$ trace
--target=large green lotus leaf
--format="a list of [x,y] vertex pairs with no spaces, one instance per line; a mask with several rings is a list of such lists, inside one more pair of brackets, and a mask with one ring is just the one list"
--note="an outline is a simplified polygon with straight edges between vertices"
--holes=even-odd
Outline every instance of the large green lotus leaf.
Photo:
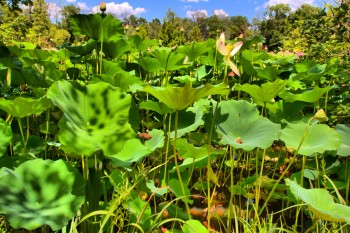
[[217,115],[215,119],[215,123],[217,130],[222,136],[221,143],[226,145],[228,144],[235,148],[241,148],[244,150],[249,151],[257,147],[264,149],[272,145],[274,140],[278,140],[280,132],[280,125],[273,123],[266,118],[260,116],[256,106],[246,101],[242,100],[239,101],[232,100],[220,102],[217,111]]
[[168,108],[164,103],[160,102],[153,101],[151,100],[147,100],[149,101],[141,102],[139,105],[139,109],[141,109],[150,110],[158,113],[162,115],[166,115],[165,114],[174,112],[174,110]]
[[269,110],[269,119],[274,122],[276,123],[287,122],[299,122],[303,117],[301,110],[302,110],[305,105],[303,102],[294,102],[292,103],[281,100],[273,104],[275,108]]
[[176,148],[178,152],[180,157],[185,158],[192,158],[194,159],[203,157],[208,155],[208,151],[207,147],[196,147],[192,144],[188,143],[186,139],[178,139],[176,144]]
[[235,90],[240,90],[246,92],[250,95],[251,95],[254,100],[255,101],[259,102],[268,103],[275,102],[273,101],[272,101],[281,91],[285,89],[284,86],[286,85],[286,81],[282,80],[277,80],[273,83],[269,82],[265,83],[260,86],[248,84],[240,85],[235,86]]
[[[205,108],[205,104],[203,101],[199,101],[195,103],[193,107],[190,107],[185,110],[183,110],[179,111],[179,118],[177,132],[177,138],[179,138],[186,134],[196,130],[198,127],[204,124],[204,122],[202,118],[204,114]],[[173,113],[172,119],[170,137],[173,138],[175,137],[175,116]]]
[[30,154],[34,156],[35,155],[46,149],[47,144],[46,141],[42,138],[36,135],[30,135],[28,138],[26,145],[24,145],[22,141],[18,142],[14,147],[13,149],[14,153],[22,156],[23,155]]
[[52,102],[45,95],[44,97],[38,98],[32,98],[16,97],[15,99],[11,100],[7,100],[3,98],[0,98],[0,109],[1,109],[15,117],[22,118],[33,114],[38,115],[49,108],[52,108],[53,106]]
[[151,56],[157,59],[160,65],[161,69],[161,70],[168,71],[178,70],[180,69],[189,66],[184,64],[185,56],[185,55],[175,52],[170,48],[163,47],[165,48],[159,48],[154,50],[151,54]]
[[201,56],[202,56],[207,53],[210,48],[208,48],[206,43],[204,42],[199,43],[193,42],[190,44],[184,45],[179,47],[177,51],[187,56],[188,61],[191,62],[195,61]]
[[279,74],[283,71],[277,69],[274,67],[267,67],[263,69],[259,69],[255,68],[255,69],[257,72],[258,77],[261,78],[272,81],[277,79]]
[[0,212],[6,216],[12,227],[32,230],[45,225],[49,225],[53,231],[57,231],[67,225],[69,220],[73,218],[84,201],[84,196],[85,184],[82,175],[75,169],[61,160],[54,161],[48,160],[35,159],[23,163],[13,171],[7,168],[2,168],[1,174],[8,173],[0,177]]
[[130,45],[138,51],[141,52],[145,51],[153,46],[158,44],[158,41],[154,39],[144,39],[139,36],[137,34],[130,37],[129,37],[128,41]]
[[94,49],[96,48],[96,44],[97,44],[95,40],[93,39],[89,39],[87,42],[82,45],[76,46],[67,46],[66,49],[68,49],[70,51],[83,56],[90,54],[93,50]]
[[[181,198],[182,201],[185,202],[185,200],[189,203],[192,204],[193,202],[193,200],[189,199],[190,193],[190,191],[186,185],[184,188],[184,194],[182,191],[181,184],[179,180],[174,178],[169,181],[169,186],[170,188],[177,198]],[[185,199],[184,196],[188,197]]]
[[186,108],[192,104],[196,101],[206,96],[217,94],[226,95],[229,93],[229,89],[223,84],[217,85],[214,86],[210,84],[205,84],[207,85],[194,88],[190,87],[188,84],[183,87],[174,87],[170,85],[166,87],[161,87],[145,86],[143,90],[144,91],[149,93],[165,104],[170,108],[176,110],[181,110]]
[[77,36],[88,36],[98,42],[106,42],[120,39],[124,32],[123,26],[121,21],[115,18],[111,15],[91,14],[86,15],[84,14],[76,14],[71,17],[70,20],[72,33]]
[[9,145],[13,135],[12,134],[11,126],[1,118],[0,119],[0,139],[1,137],[0,144],[0,157],[6,152],[7,148],[8,144]]
[[[305,136],[304,140],[298,153],[303,155],[310,156],[316,153],[322,153],[328,150],[337,150],[341,144],[341,135],[333,129],[328,126],[323,124],[309,125],[305,123],[301,122],[296,124],[290,124],[281,131],[281,135],[280,139],[285,142],[286,146],[295,150],[297,149],[303,137]],[[305,131],[306,127],[307,129],[306,134]]]
[[[131,51],[132,50],[128,43],[123,39],[118,39],[117,41],[113,41],[103,42],[103,47],[102,47],[105,57],[114,59],[115,58],[121,57],[123,55]],[[101,43],[98,43],[98,48],[101,48]]]
[[142,57],[138,60],[138,64],[146,71],[150,73],[150,72],[154,72],[158,71],[163,70],[159,62],[156,58],[150,57],[144,56],[146,57]]
[[141,199],[139,195],[135,192],[131,192],[131,200],[128,204],[128,210],[130,211],[131,215],[130,220],[132,223],[136,223],[140,225],[142,229],[146,230],[151,227],[152,223],[153,222],[151,217],[152,215],[152,210],[150,206],[150,203]]
[[350,125],[338,124],[335,129],[341,136],[342,137],[342,141],[340,146],[337,151],[337,153],[339,156],[343,156],[345,157],[350,155]]
[[119,88],[113,87],[109,84],[101,82],[83,87],[76,83],[63,80],[55,83],[48,89],[48,97],[52,99],[53,103],[59,107],[63,111],[64,115],[61,119],[59,123],[60,130],[59,135],[59,139],[62,144],[62,148],[68,151],[84,155],[90,155],[97,150],[102,149],[106,155],[110,155],[118,153],[121,149],[126,141],[134,137],[134,133],[129,123],[129,111],[131,108],[131,96],[120,90]]
[[283,99],[288,102],[302,101],[303,102],[314,103],[318,101],[322,96],[330,90],[333,89],[329,86],[328,86],[324,88],[320,88],[317,86],[310,91],[306,91],[300,94],[293,94],[289,92],[286,91],[279,94],[279,96]]
[[331,194],[325,189],[321,189],[317,188],[313,189],[305,189],[297,184],[296,182],[289,179],[285,179],[286,185],[290,186],[290,189],[294,196],[306,203],[310,209],[313,213],[315,218],[316,218],[328,221],[341,222],[346,222],[350,225],[350,207],[341,204],[335,203]]
[[183,226],[182,229],[183,233],[209,233],[208,229],[199,221],[197,220],[187,220]]

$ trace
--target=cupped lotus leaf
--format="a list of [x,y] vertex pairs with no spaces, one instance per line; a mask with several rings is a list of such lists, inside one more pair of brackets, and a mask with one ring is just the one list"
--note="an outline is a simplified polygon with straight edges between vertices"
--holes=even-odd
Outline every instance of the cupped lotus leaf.
[[[121,57],[123,55],[131,51],[132,51],[132,49],[127,42],[123,39],[117,39],[119,40],[114,41],[116,40],[105,42],[103,42],[103,46],[102,47],[105,57],[114,59],[115,58]],[[101,43],[98,43],[98,48],[101,48]]]
[[260,78],[272,81],[277,79],[279,74],[283,71],[277,69],[274,67],[267,67],[263,69],[259,69],[255,68],[255,69],[257,72],[257,76]]
[[337,124],[339,125],[336,125],[335,130],[341,135],[342,141],[340,146],[337,151],[337,153],[339,156],[343,156],[345,157],[350,155],[350,125],[341,124]]
[[206,43],[204,42],[199,43],[193,42],[190,44],[184,45],[179,47],[178,50],[178,52],[184,54],[187,58],[189,62],[191,62],[195,61],[201,56],[202,56],[207,53],[210,48],[208,48]]
[[107,155],[107,157],[111,159],[114,166],[121,166],[128,167],[131,163],[136,162],[149,155],[153,152],[158,148],[164,147],[164,132],[160,130],[154,129],[149,132],[150,139],[143,144],[139,139],[131,139],[125,142],[120,152],[116,154],[112,155]]
[[153,222],[151,217],[152,215],[152,210],[149,202],[142,200],[139,194],[135,192],[131,193],[132,198],[130,202],[128,204],[128,210],[130,211],[131,215],[130,220],[132,223],[136,223],[142,227],[145,230],[150,228]]
[[160,102],[152,101],[153,100],[150,100],[142,102],[139,105],[139,109],[141,109],[150,110],[158,113],[162,115],[164,115],[168,113],[172,113],[175,111],[173,110],[168,108],[164,103]]
[[260,87],[256,85],[247,84],[235,86],[235,90],[240,90],[246,92],[257,102],[270,103],[275,101],[272,101],[281,91],[285,89],[286,81],[282,80],[276,80],[274,83],[268,82],[261,85],[261,87]]
[[167,71],[179,70],[180,69],[189,66],[184,64],[185,56],[185,55],[175,52],[170,48],[169,48],[163,47],[165,48],[158,48],[153,51],[150,55],[155,58],[159,62],[160,66],[160,70]]
[[178,139],[176,144],[176,148],[178,152],[180,157],[185,158],[192,158],[194,159],[203,157],[208,155],[208,151],[207,147],[203,146],[204,147],[196,147],[192,144],[188,143],[186,139]]
[[50,99],[49,99],[45,96],[44,96],[40,98],[18,97],[12,100],[8,100],[4,98],[0,98],[0,109],[1,109],[15,117],[21,118],[32,115],[32,114],[39,115],[46,110],[53,107],[53,105]]
[[13,171],[7,168],[2,168],[0,173],[6,172],[7,174],[0,177],[0,213],[5,215],[9,221],[12,227],[32,230],[45,225],[49,225],[53,231],[61,230],[73,218],[84,201],[84,195],[85,185],[83,177],[77,170],[61,160],[54,161],[48,160],[35,159],[23,163]]
[[45,140],[42,138],[36,135],[30,135],[27,140],[26,145],[24,145],[22,141],[18,142],[14,147],[13,150],[15,154],[21,155],[30,154],[35,155],[41,152],[41,151],[45,150],[46,146],[47,145]]
[[164,70],[163,69],[160,64],[158,60],[152,57],[150,57],[144,56],[146,57],[141,57],[138,61],[139,65],[146,71],[150,73],[151,72],[156,72],[162,70]]
[[11,126],[1,118],[0,119],[0,139],[1,137],[0,144],[0,157],[6,152],[7,148],[8,144],[9,145],[13,135],[12,134]]
[[[179,115],[177,133],[177,138],[179,138],[186,134],[196,130],[199,126],[204,125],[203,117],[205,109],[205,102],[201,101],[197,101],[194,105],[193,107],[190,107],[185,110],[183,110],[179,111]],[[173,115],[172,119],[170,137],[173,138],[175,137],[175,116]]]
[[325,189],[321,189],[317,188],[313,189],[305,189],[297,184],[298,183],[289,179],[285,179],[286,184],[290,189],[294,196],[299,199],[306,203],[314,215],[314,217],[320,219],[328,221],[339,222],[345,222],[350,224],[350,207],[341,204],[335,203],[333,198],[331,194]]
[[170,108],[176,110],[181,110],[186,108],[198,100],[204,97],[215,94],[226,95],[229,93],[229,89],[223,84],[216,85],[206,84],[207,85],[194,88],[190,87],[188,84],[183,87],[174,87],[170,85],[166,87],[161,87],[145,86],[143,90],[144,91],[149,93],[165,104]]
[[328,86],[324,88],[320,88],[317,86],[312,89],[313,90],[306,91],[300,94],[293,94],[289,92],[285,91],[279,94],[279,96],[287,102],[291,102],[300,101],[304,102],[313,103],[317,102],[320,98],[330,90],[333,88],[330,86]]
[[87,42],[81,45],[77,46],[70,46],[64,47],[68,50],[79,55],[80,55],[84,56],[89,54],[95,49],[97,44],[95,40],[93,39],[89,39]]
[[298,153],[307,156],[311,156],[315,153],[322,153],[328,150],[337,150],[341,144],[341,135],[333,129],[328,126],[323,124],[309,125],[305,123],[301,122],[296,124],[290,124],[281,131],[281,135],[280,139],[285,142],[287,147],[296,150],[304,137],[304,139]]
[[287,122],[299,122],[303,117],[301,110],[302,110],[305,105],[303,102],[294,102],[292,103],[281,100],[279,101],[274,103],[274,108],[269,110],[269,119],[274,122],[276,123]]
[[274,140],[278,140],[280,132],[280,125],[273,123],[266,118],[260,116],[256,106],[244,100],[235,101],[234,99],[229,101],[224,101],[219,103],[215,120],[215,124],[218,132],[222,135],[221,143],[225,145],[228,144],[235,148],[241,148],[246,151],[250,151],[257,147],[265,149],[272,145]]
[[159,43],[158,40],[152,39],[144,39],[139,36],[137,34],[130,37],[129,37],[128,41],[130,45],[138,51],[141,52],[145,51],[150,48],[158,44]]
[[145,144],[146,147],[150,149],[149,150],[153,152],[154,151],[158,148],[162,148],[164,145],[164,132],[165,131],[161,130],[154,129],[150,131],[149,134],[152,138],[151,139],[146,141]]
[[[189,199],[190,193],[190,191],[186,185],[184,188],[184,194],[183,191],[182,190],[180,181],[177,179],[174,178],[169,181],[169,186],[170,188],[177,198],[181,198],[182,201],[185,202],[185,199],[188,203],[192,204],[193,202],[193,200]],[[184,195],[187,197],[187,198],[184,197]]]
[[183,226],[182,228],[182,232],[185,233],[209,233],[208,229],[199,221],[197,220],[187,220]]
[[71,17],[70,20],[72,33],[76,36],[88,36],[98,42],[106,42],[120,39],[124,33],[124,29],[122,25],[122,22],[111,15],[91,14],[86,15],[84,14],[76,14]]
[[53,102],[57,106],[62,110],[64,114],[59,123],[60,130],[59,133],[59,139],[62,144],[62,148],[67,151],[82,155],[90,155],[97,150],[102,149],[106,155],[110,155],[118,153],[122,148],[125,142],[134,137],[134,133],[129,122],[129,112],[131,108],[131,96],[122,91],[118,88],[114,87],[107,83],[101,82],[82,87],[75,82],[71,82],[63,80],[55,83],[48,89],[48,96]]

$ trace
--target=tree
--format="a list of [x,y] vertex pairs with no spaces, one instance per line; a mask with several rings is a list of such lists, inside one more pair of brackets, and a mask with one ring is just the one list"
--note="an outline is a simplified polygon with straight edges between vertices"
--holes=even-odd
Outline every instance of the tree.
[[270,50],[278,50],[283,48],[283,38],[286,32],[290,31],[290,24],[288,18],[289,14],[291,13],[291,9],[288,4],[277,4],[272,6],[268,6],[265,13],[265,19],[261,22],[260,27],[261,34],[266,38],[266,44]]
[[11,44],[12,40],[19,41],[23,41],[25,38],[27,31],[28,21],[26,17],[18,10],[11,10],[9,6],[5,4],[6,5],[0,6],[0,40],[6,44]]
[[51,24],[52,24],[49,18],[47,10],[47,3],[43,0],[35,0],[33,6],[33,11],[31,15],[32,25],[32,26],[29,30],[28,36],[29,40],[33,43],[37,42],[39,46],[45,45],[49,40],[49,32]]
[[182,25],[180,23],[180,18],[176,16],[175,12],[173,12],[170,8],[166,13],[166,17],[164,18],[159,37],[161,39],[164,46],[172,46],[184,44],[186,41]]
[[159,37],[159,33],[162,27],[160,20],[157,17],[150,22],[148,23],[146,28],[147,34],[150,39],[158,39]]
[[233,38],[237,37],[241,35],[245,35],[250,25],[247,18],[243,16],[233,16],[229,18],[230,22],[230,30],[231,38]]
[[60,26],[60,28],[65,30],[69,32],[70,36],[70,42],[73,42],[75,38],[71,31],[70,19],[73,15],[81,13],[80,12],[80,8],[77,7],[72,4],[69,5],[65,6],[64,6],[61,11],[62,18],[62,22]]

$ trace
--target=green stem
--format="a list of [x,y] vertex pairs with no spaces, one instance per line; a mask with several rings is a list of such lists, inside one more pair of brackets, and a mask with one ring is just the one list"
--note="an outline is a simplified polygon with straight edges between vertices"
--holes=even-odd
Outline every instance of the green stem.
[[284,177],[287,172],[288,172],[292,165],[294,160],[295,160],[302,145],[305,139],[308,129],[308,127],[311,121],[311,119],[310,118],[309,122],[304,131],[304,134],[300,142],[296,151],[295,151],[293,156],[288,165],[279,178],[275,183],[273,187],[265,201],[263,205],[258,214],[260,216],[265,208],[266,208],[268,202],[272,196],[276,188],[279,183]]
[[175,115],[175,130],[173,143],[174,159],[177,173],[182,191],[184,198],[184,200],[185,204],[189,219],[191,219],[190,209],[188,205],[187,198],[185,191],[185,189],[182,180],[180,170],[178,165],[177,156],[176,144],[177,138],[178,121],[179,115],[179,110],[176,110]]
[[26,141],[24,135],[22,124],[22,119],[21,118],[17,118],[18,123],[22,139],[22,141],[25,147],[26,147],[27,142]]

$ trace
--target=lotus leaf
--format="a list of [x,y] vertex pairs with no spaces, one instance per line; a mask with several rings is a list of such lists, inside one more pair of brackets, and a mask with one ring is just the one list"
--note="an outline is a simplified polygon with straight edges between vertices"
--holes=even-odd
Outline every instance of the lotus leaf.
[[316,218],[328,221],[342,222],[346,222],[350,225],[350,207],[341,204],[335,203],[331,194],[325,189],[321,189],[317,188],[313,189],[305,189],[297,184],[296,182],[289,179],[285,179],[286,184],[290,189],[294,196],[306,203]]
[[51,101],[45,95],[44,97],[38,98],[30,98],[18,97],[12,100],[7,100],[3,98],[0,98],[0,109],[1,109],[14,116],[15,117],[22,118],[33,114],[38,115],[49,108],[53,107],[53,105]]
[[190,87],[188,84],[183,87],[174,87],[170,85],[166,87],[158,87],[148,86],[144,87],[143,91],[147,92],[154,96],[159,100],[165,104],[170,108],[176,110],[181,110],[186,108],[192,104],[196,101],[206,96],[217,94],[226,95],[229,93],[229,89],[224,85],[222,84],[214,86],[210,84],[205,84],[207,85],[194,88]]
[[208,229],[203,225],[202,225],[200,221],[196,220],[187,220],[183,226],[182,229],[183,233],[209,233]]
[[302,92],[304,93],[298,94],[293,94],[286,91],[279,94],[279,96],[287,102],[292,102],[299,101],[311,103],[317,102],[322,96],[330,90],[333,89],[329,86],[328,86],[324,88],[320,88],[317,86],[312,89],[313,90]]
[[342,137],[342,141],[340,146],[338,149],[337,154],[345,157],[350,155],[350,125],[338,124],[335,129],[341,136]]
[[1,168],[0,187],[0,212],[7,217],[12,227],[32,230],[45,225],[49,225],[54,231],[56,231],[67,225],[69,220],[73,218],[84,201],[84,196],[85,184],[82,175],[75,169],[61,160],[54,161],[48,160],[35,159],[23,163],[13,171],[7,168]]
[[274,83],[268,82],[261,85],[261,87],[254,85],[249,84],[239,85],[235,87],[235,90],[240,90],[246,92],[250,95],[251,95],[254,100],[255,101],[259,102],[268,103],[274,102],[273,100],[281,91],[285,89],[284,86],[286,85],[286,81],[282,80],[276,80]]
[[88,36],[98,42],[105,42],[118,40],[123,35],[124,31],[121,21],[115,18],[111,15],[91,14],[87,15],[81,14],[76,14],[71,17],[70,20],[72,33],[77,36]]
[[301,146],[298,152],[300,154],[308,156],[311,156],[315,153],[322,153],[328,150],[337,150],[341,143],[341,138],[340,134],[333,129],[326,125],[321,124],[311,125],[306,124],[301,122],[296,124],[288,124],[288,126],[282,130],[280,139],[285,142],[287,147],[296,150],[301,142],[303,137],[305,137]]
[[243,100],[237,101],[231,100],[219,103],[217,115],[215,119],[215,123],[217,130],[222,136],[220,143],[227,145],[228,144],[235,148],[241,148],[244,150],[249,151],[257,147],[264,149],[272,145],[273,141],[279,139],[280,125],[273,123],[266,118],[261,117],[255,105]]
[[129,122],[129,112],[131,108],[131,96],[122,91],[118,88],[113,87],[109,84],[101,82],[83,87],[74,82],[62,80],[55,83],[48,89],[48,97],[52,99],[53,103],[59,107],[63,111],[64,115],[59,122],[60,131],[59,132],[59,139],[62,144],[62,149],[82,155],[90,155],[97,150],[102,149],[106,155],[110,155],[118,153],[122,148],[126,140],[130,139],[134,137],[134,133]]
[[12,131],[10,125],[1,118],[0,119],[0,139],[1,137],[0,144],[0,157],[6,152],[7,148],[7,147],[12,139]]

